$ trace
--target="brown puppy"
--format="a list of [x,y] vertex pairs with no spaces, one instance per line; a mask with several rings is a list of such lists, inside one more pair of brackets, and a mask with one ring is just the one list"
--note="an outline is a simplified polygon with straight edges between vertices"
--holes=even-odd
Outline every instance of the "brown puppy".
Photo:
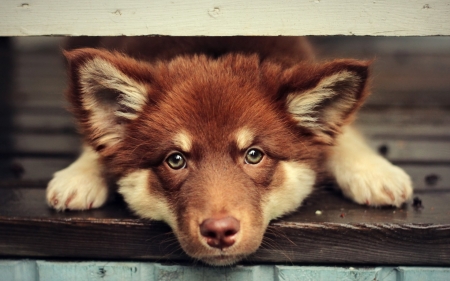
[[104,49],[79,49],[67,52],[70,82],[68,97],[86,143],[83,154],[72,165],[56,174],[48,187],[47,198],[50,205],[59,210],[79,210],[99,207],[105,203],[108,191],[107,182],[112,179],[118,183],[119,190],[132,210],[143,217],[164,221],[170,225],[187,255],[214,265],[229,265],[257,250],[269,221],[295,210],[310,193],[323,174],[332,174],[346,196],[361,204],[400,206],[412,194],[411,181],[405,173],[370,150],[359,135],[348,126],[352,118],[367,96],[368,63],[354,60],[338,60],[320,64],[314,62],[308,45],[303,39],[289,37],[187,38],[160,37],[156,38],[130,38],[98,39],[96,45],[121,52],[110,52]]

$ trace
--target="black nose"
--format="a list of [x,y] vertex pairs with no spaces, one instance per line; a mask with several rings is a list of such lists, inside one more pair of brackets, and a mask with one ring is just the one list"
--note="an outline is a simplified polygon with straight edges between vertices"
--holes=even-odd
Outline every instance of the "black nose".
[[240,222],[234,217],[230,216],[218,219],[213,218],[209,218],[203,221],[200,225],[200,232],[202,236],[206,238],[207,244],[212,247],[222,249],[232,246],[235,242],[236,235],[240,229]]

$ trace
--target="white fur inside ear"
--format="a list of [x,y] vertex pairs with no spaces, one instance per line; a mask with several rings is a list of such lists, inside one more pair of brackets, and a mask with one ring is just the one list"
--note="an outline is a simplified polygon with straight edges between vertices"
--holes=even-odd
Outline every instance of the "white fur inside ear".
[[343,71],[321,79],[317,86],[304,92],[297,92],[289,94],[287,98],[287,102],[288,110],[297,121],[299,125],[306,127],[323,129],[322,126],[328,124],[342,121],[342,116],[352,108],[357,101],[356,96],[361,84],[361,79],[355,72]]
[[96,137],[101,144],[113,145],[120,140],[122,128],[117,118],[132,120],[137,118],[147,100],[147,91],[145,85],[129,77],[115,67],[110,63],[102,59],[96,58],[87,62],[80,69],[80,80],[82,95],[82,106],[91,113],[90,122],[97,135]]
[[275,187],[265,195],[264,202],[262,206],[264,219],[267,224],[271,220],[293,211],[297,209],[305,198],[312,192],[316,177],[316,173],[305,164],[293,162],[281,162],[281,167],[284,171],[284,180],[281,186]]

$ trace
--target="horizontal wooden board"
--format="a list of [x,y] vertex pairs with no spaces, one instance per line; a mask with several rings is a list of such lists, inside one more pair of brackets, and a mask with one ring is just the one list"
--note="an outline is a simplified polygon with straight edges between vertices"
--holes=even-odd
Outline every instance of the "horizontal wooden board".
[[[370,138],[411,138],[438,139],[450,138],[450,110],[443,108],[428,107],[418,108],[388,107],[365,107],[357,114],[356,125],[364,134]],[[47,108],[22,106],[12,108],[8,111],[0,111],[0,128],[5,132],[53,134],[69,134],[73,135],[76,132],[74,119],[68,111],[63,108]]]
[[[330,191],[322,190],[312,197],[295,213],[280,220],[272,222],[266,234],[262,247],[244,263],[269,262],[296,264],[332,264],[437,265],[450,265],[448,254],[450,250],[450,205],[446,203],[450,198],[450,193],[431,193],[419,195],[426,208],[417,209],[412,207],[410,202],[400,209],[390,208],[370,208],[357,205]],[[28,188],[0,188],[0,256],[19,257],[100,259],[145,260],[162,261],[166,260],[179,261],[189,261],[186,255],[181,252],[168,226],[162,223],[143,220],[136,218],[129,213],[123,202],[118,201],[101,209],[82,212],[54,212],[47,207],[44,200],[44,190]],[[323,215],[316,215],[316,210],[321,210]]]
[[18,108],[11,108],[0,113],[0,129],[3,132],[30,133],[43,134],[69,134],[76,135],[75,122],[70,113],[62,108],[44,108],[38,107],[32,108],[23,106]]
[[45,182],[49,180],[55,172],[67,167],[74,161],[74,157],[60,158],[40,157],[42,158],[22,157],[2,157],[0,160],[0,184],[6,185],[8,183],[26,181]]
[[[450,40],[438,40],[433,37],[428,43],[425,38],[395,38],[386,43],[384,38],[369,38],[366,43],[361,37],[351,49],[349,45],[356,40],[349,37],[349,41],[340,38],[335,41],[318,43],[315,44],[319,50],[318,58],[355,57],[369,59],[376,58],[372,68],[373,74],[373,95],[366,101],[367,106],[412,106],[416,107],[431,106],[450,107],[450,95],[447,94],[450,88],[450,81],[447,76],[450,71],[450,54],[442,51],[450,49]],[[14,108],[23,107],[62,108],[66,105],[63,94],[66,87],[65,65],[64,60],[58,48],[37,52],[22,50],[14,61],[14,68],[15,76],[12,80],[10,99],[2,107],[8,104]],[[334,51],[333,47],[346,46],[345,51]],[[365,52],[363,46],[372,44],[376,46],[378,41],[379,47],[366,48]],[[418,50],[408,46],[413,46],[417,43],[422,47]],[[329,48],[330,52],[325,54],[322,48]],[[51,41],[54,46],[62,43]],[[426,53],[425,46],[429,46],[430,50]]]
[[398,165],[405,170],[405,171],[411,178],[415,192],[425,192],[443,190],[450,190],[450,165],[428,165],[424,164],[420,165],[412,165],[407,163]]
[[[417,162],[450,163],[450,143],[448,139],[427,140],[419,139],[395,138],[383,137],[369,139],[369,143],[376,151],[385,151],[383,154],[390,160],[404,162],[410,161]],[[55,135],[47,134],[23,133],[14,133],[7,136],[0,136],[0,154],[5,155],[35,155],[39,154],[46,155],[55,155],[59,154],[68,155],[75,155],[80,152],[81,142],[78,136],[70,134],[59,134]]]
[[84,281],[89,280],[126,281],[197,281],[201,280],[228,281],[232,280],[255,281],[272,281],[321,280],[402,281],[446,280],[450,278],[450,269],[435,267],[380,267],[359,267],[315,266],[271,265],[256,265],[220,267],[210,267],[201,265],[191,266],[171,263],[167,264],[148,262],[123,262],[89,261],[82,262],[70,261],[12,260],[0,261],[0,273],[7,281],[61,281]]
[[369,144],[377,151],[385,155],[387,159],[394,162],[409,163],[407,162],[422,163],[437,163],[448,164],[450,161],[450,142],[447,140],[434,140],[430,141],[426,140],[396,139],[382,138],[384,139],[369,139]]
[[448,57],[449,53],[448,47],[450,43],[450,37],[444,36],[420,37],[402,37],[384,36],[380,37],[360,36],[311,36],[307,38],[312,42],[316,54],[318,58],[327,59],[342,57],[352,57],[360,59],[377,58],[382,58],[403,59],[407,57],[431,56]]
[[12,91],[9,102],[10,106],[15,108],[26,107],[55,108],[62,108],[65,106],[64,91],[66,87],[66,73],[64,60],[59,50],[56,52],[41,52],[37,54],[33,53],[21,53],[14,59],[14,71],[15,75],[12,84]]
[[[20,157],[0,158],[0,186],[19,186],[25,183],[44,188],[55,172],[65,168],[74,161],[75,157],[57,158],[45,157],[47,158]],[[422,192],[446,190],[450,190],[450,165],[430,165],[426,163],[418,165],[413,165],[406,163],[401,163],[399,166],[403,168],[410,176],[412,180],[414,188],[416,192]]]
[[67,135],[61,134],[53,135],[49,134],[20,133],[16,134],[12,134],[8,136],[0,135],[0,154],[5,155],[55,155],[53,156],[62,155],[75,155],[80,152],[81,144],[80,139],[75,135]]
[[313,1],[275,1],[259,0],[250,2],[241,0],[212,2],[207,0],[185,1],[135,1],[131,2],[123,0],[115,1],[102,0],[93,2],[85,0],[73,1],[43,1],[31,0],[26,2],[15,0],[0,2],[0,36],[57,35],[150,35],[154,34],[165,35],[216,35],[220,36],[241,35],[380,35],[400,36],[450,35],[449,20],[450,4],[446,1],[423,1],[349,0],[336,2],[319,0]]
[[450,139],[450,110],[439,107],[425,107],[419,108],[415,107],[411,108],[405,107],[371,107],[367,106],[362,108],[357,115],[355,124],[357,128],[369,138],[376,138],[380,139],[384,138],[423,139]]

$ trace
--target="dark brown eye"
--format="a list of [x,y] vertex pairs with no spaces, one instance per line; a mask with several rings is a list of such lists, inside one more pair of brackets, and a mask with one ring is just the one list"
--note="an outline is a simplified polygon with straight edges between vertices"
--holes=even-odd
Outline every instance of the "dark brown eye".
[[254,165],[259,163],[263,158],[264,154],[259,150],[255,148],[249,148],[251,149],[247,150],[245,157],[245,163]]
[[177,152],[172,154],[168,157],[167,156],[166,162],[171,169],[177,170],[182,169],[186,167],[186,161],[182,154]]

